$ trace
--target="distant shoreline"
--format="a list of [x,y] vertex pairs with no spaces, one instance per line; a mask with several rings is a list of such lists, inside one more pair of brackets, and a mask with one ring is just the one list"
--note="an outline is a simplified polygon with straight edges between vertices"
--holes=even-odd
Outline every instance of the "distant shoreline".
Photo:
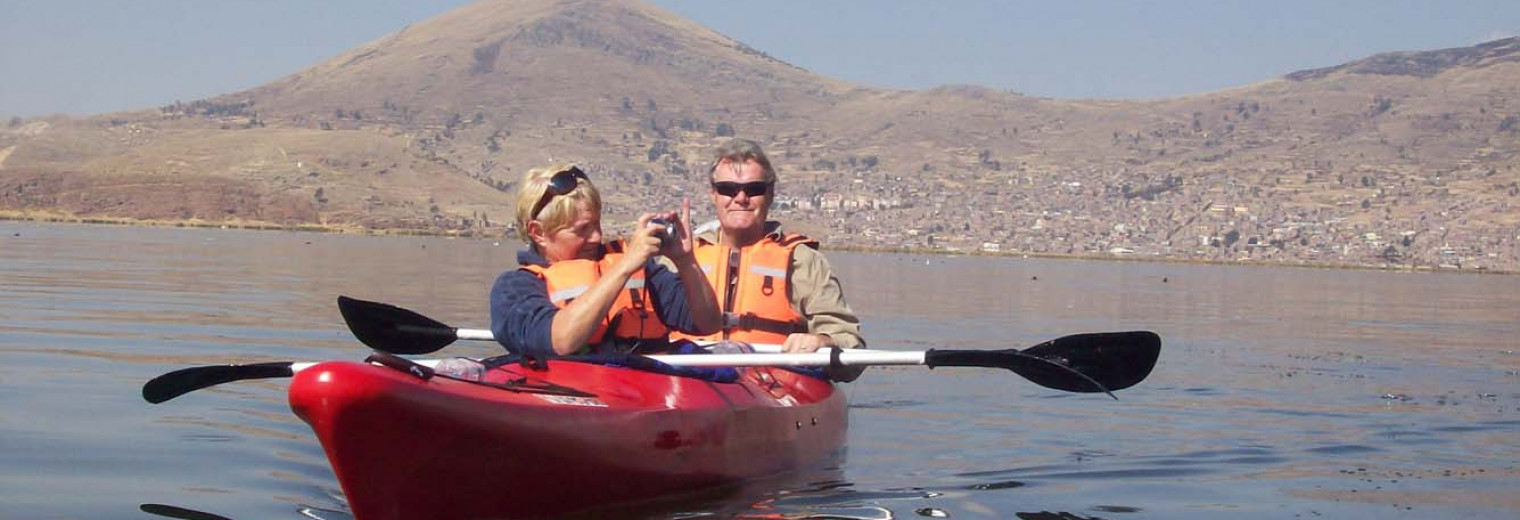
[[[1303,268],[1401,272],[1500,275],[1515,275],[1520,273],[1506,270],[1484,269],[1457,269],[1423,266],[1392,266],[1363,265],[1323,262],[1276,262],[1185,259],[1156,256],[1127,256],[1021,252],[950,251],[941,249],[926,249],[845,245],[827,245],[826,250],[868,253],[883,253],[946,256],[1006,257],[1101,261]],[[502,234],[480,232],[471,230],[459,231],[388,229],[372,229],[353,226],[332,226],[317,224],[286,225],[255,221],[150,220],[104,217],[85,217],[0,210],[0,221],[18,221],[67,224],[221,229],[236,230],[281,231],[378,236],[410,236],[497,239],[502,238]]]

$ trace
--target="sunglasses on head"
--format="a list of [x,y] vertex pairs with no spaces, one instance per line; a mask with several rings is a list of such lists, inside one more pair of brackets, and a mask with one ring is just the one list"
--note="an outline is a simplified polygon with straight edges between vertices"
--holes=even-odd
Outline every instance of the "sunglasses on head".
[[568,194],[578,187],[580,180],[589,180],[585,173],[577,167],[571,167],[567,170],[559,171],[550,177],[547,188],[539,200],[533,207],[530,214],[536,219],[539,213],[554,197]]
[[722,196],[731,197],[737,196],[741,191],[750,197],[756,197],[766,195],[770,189],[771,184],[766,181],[755,181],[743,183],[728,181],[719,181],[711,183],[713,190]]

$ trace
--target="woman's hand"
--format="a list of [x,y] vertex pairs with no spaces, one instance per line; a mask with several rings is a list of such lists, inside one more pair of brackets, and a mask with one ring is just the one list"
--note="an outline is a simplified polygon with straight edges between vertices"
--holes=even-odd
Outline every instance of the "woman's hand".
[[[661,244],[658,253],[676,262],[690,258],[694,250],[695,244],[691,229],[687,223],[690,219],[690,204],[689,199],[683,199],[682,209],[679,215],[675,212],[660,212],[644,214],[639,220],[641,228],[647,227],[652,228],[656,236],[664,239]],[[669,224],[671,229],[667,230],[664,226],[649,223],[654,220],[659,220]],[[674,231],[673,235],[669,237],[663,236],[669,231]]]
[[643,267],[647,261],[661,253],[662,242],[659,227],[650,225],[650,221],[661,216],[657,213],[645,213],[638,218],[632,234],[625,242],[625,249],[622,264],[630,272]]

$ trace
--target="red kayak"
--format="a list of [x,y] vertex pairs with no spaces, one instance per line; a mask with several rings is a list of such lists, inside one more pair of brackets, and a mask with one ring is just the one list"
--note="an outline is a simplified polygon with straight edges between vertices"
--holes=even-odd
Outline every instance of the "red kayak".
[[846,398],[831,383],[782,369],[742,368],[737,382],[725,383],[587,363],[552,361],[537,369],[515,364],[489,370],[481,383],[438,377],[427,379],[406,371],[364,363],[326,361],[297,372],[289,390],[290,406],[316,432],[357,520],[445,519],[456,520],[553,516],[718,486],[793,470],[825,459],[844,447],[847,428]]

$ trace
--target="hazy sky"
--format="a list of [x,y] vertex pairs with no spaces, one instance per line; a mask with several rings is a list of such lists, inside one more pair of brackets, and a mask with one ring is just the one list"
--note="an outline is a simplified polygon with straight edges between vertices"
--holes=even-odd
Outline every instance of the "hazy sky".
[[[879,87],[922,88],[945,84],[976,84],[1031,95],[1066,98],[1154,98],[1209,91],[1257,82],[1297,70],[1333,65],[1385,51],[1447,49],[1520,34],[1520,0],[1429,1],[1237,0],[1018,1],[1008,0],[653,0],[657,4],[774,56],[823,75]],[[268,82],[457,6],[469,0],[0,0],[0,116],[97,113],[143,108],[241,90]]]

